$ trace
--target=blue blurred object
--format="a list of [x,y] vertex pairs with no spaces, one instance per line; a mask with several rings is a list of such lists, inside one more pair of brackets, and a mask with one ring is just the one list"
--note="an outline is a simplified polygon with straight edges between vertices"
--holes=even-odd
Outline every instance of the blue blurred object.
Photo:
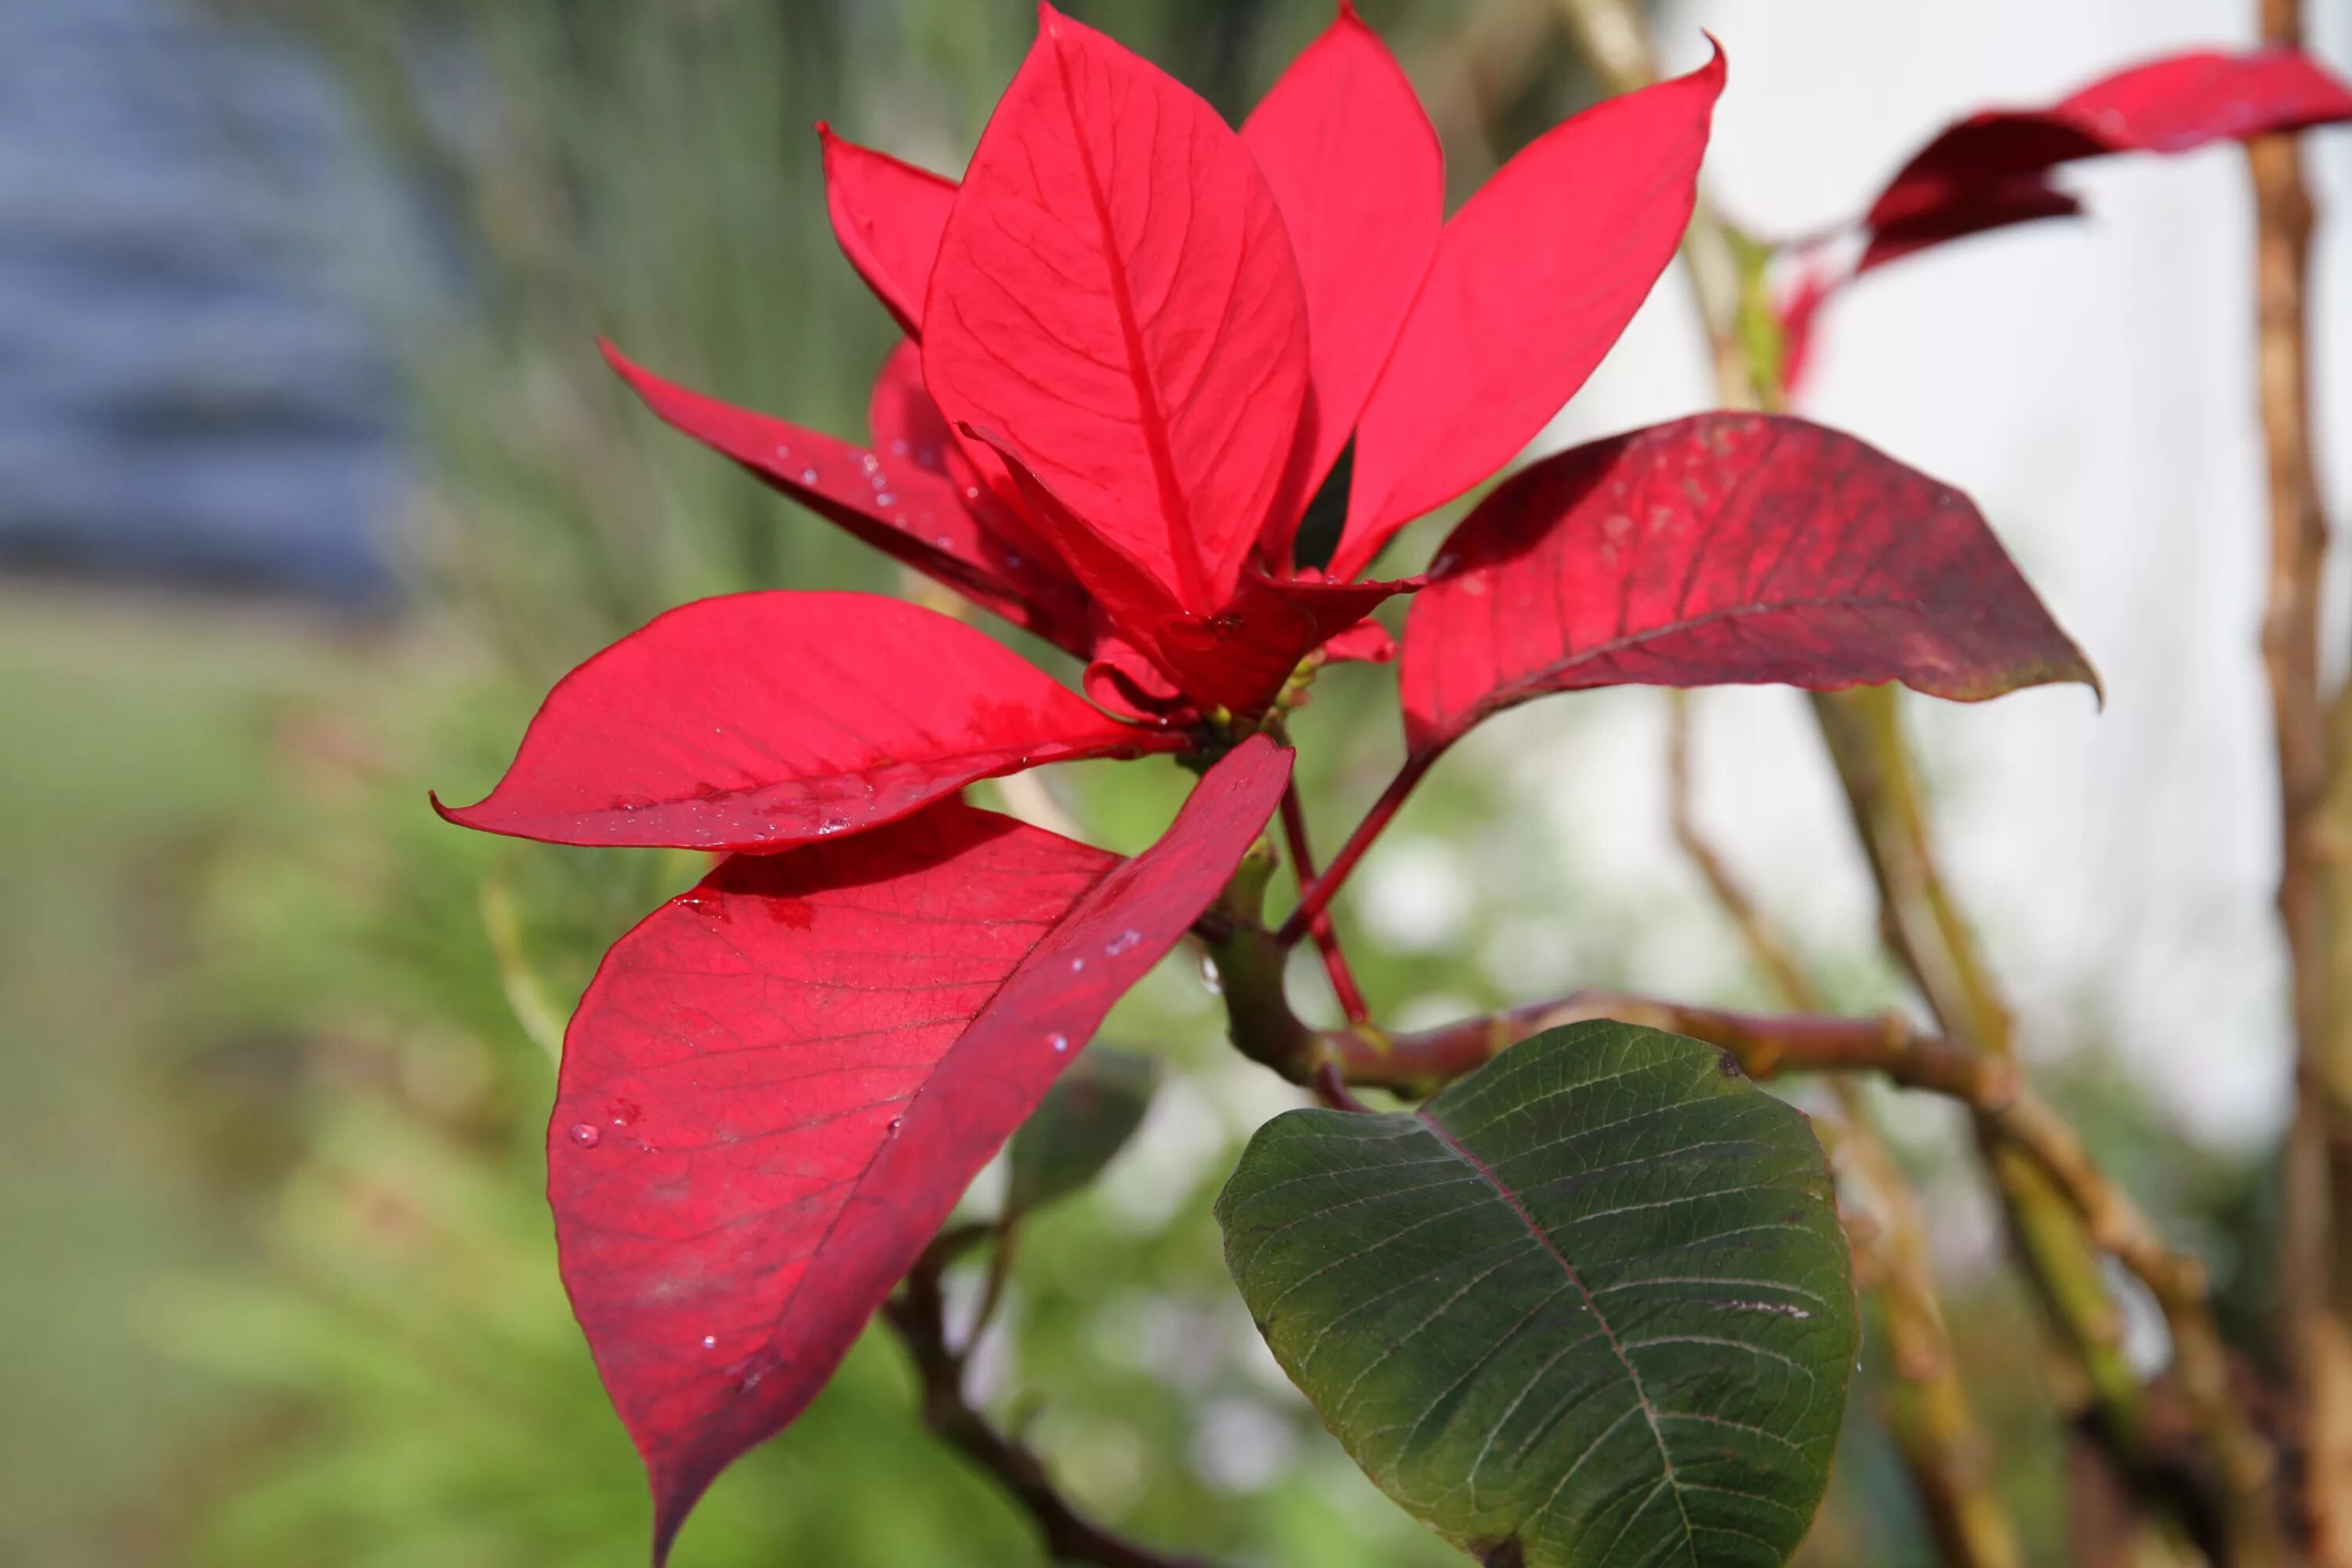
[[320,229],[363,204],[355,144],[327,84],[285,48],[162,0],[0,0],[0,571],[26,569],[287,591],[352,604],[383,596],[391,584],[381,535],[400,479],[392,365],[321,265]]

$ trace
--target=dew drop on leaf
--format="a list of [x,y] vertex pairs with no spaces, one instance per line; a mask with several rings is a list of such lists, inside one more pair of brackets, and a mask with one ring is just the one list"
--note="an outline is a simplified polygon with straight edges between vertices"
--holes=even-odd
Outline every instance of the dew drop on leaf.
[[707,1350],[715,1349],[717,1344],[716,1335],[705,1334],[702,1338],[700,1342],[703,1348]]
[[1057,1033],[1051,1036],[1049,1042],[1053,1050],[1057,1053],[1066,1053],[1068,1048],[1068,1041],[1066,1036]]
[[801,472],[801,482],[805,485],[813,485],[816,483],[818,479],[818,471],[814,468],[804,468]]
[[570,1138],[577,1145],[583,1148],[592,1148],[597,1145],[601,1139],[601,1131],[589,1122],[579,1122],[572,1125],[569,1131]]

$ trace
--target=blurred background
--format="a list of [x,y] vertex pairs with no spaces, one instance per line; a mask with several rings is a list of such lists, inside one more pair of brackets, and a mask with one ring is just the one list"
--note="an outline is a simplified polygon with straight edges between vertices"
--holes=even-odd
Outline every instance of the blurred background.
[[[562,1021],[604,946],[694,868],[663,856],[579,855],[447,828],[425,804],[486,789],[553,677],[670,604],[753,584],[902,589],[894,571],[650,419],[601,370],[594,334],[706,391],[851,437],[892,330],[831,244],[810,121],[951,173],[1029,41],[1025,0],[0,0],[0,1564],[578,1565],[642,1562],[644,1486],[562,1300],[541,1189],[541,1135]],[[2270,1153],[2286,1103],[2268,727],[2255,650],[2264,546],[2252,368],[2251,219],[2242,157],[2232,149],[2071,171],[2094,216],[1983,238],[1872,277],[1833,308],[1804,409],[1968,489],[2107,679],[2106,710],[2074,688],[1910,715],[1932,766],[1949,864],[2012,988],[2041,1076],[2126,1183],[2216,1269],[2233,1323],[2259,1321]],[[1223,1274],[1207,1206],[1246,1132],[1289,1092],[1222,1047],[1213,1000],[1171,960],[1105,1031],[1180,1064],[1100,1184],[1033,1223],[979,1381],[1086,1504],[1146,1536],[1244,1564],[1405,1564],[1454,1561],[1360,1479],[1264,1354]],[[1754,1002],[1757,977],[1667,835],[1657,694],[1630,690],[1538,703],[1490,726],[1418,796],[1341,910],[1377,1009],[1408,1026],[1592,983]],[[1942,121],[1987,102],[2042,100],[2147,53],[2251,39],[2251,0],[1688,0],[1653,16],[1670,64],[1696,63],[1712,29],[1734,64],[1707,175],[1720,204],[1759,234],[1791,237],[1844,218]],[[1038,1549],[994,1489],[920,1434],[897,1347],[869,1340],[804,1421],[731,1471],[685,1534],[680,1565],[1027,1563]],[[1696,700],[1700,814],[1848,1007],[1899,1002],[1834,787],[1800,701],[1761,689]],[[1888,1100],[1886,1114],[1924,1186],[1963,1356],[2035,1562],[2060,1553],[2059,1451],[2028,1315],[1944,1108]],[[1551,0],[1363,0],[1431,103],[1458,197],[1524,140],[1597,96]],[[1098,0],[1067,7],[1171,68],[1236,118],[1330,14],[1326,0]],[[2319,428],[2332,496],[2352,495],[2352,132],[2313,136]],[[1671,277],[1546,446],[1703,407],[1710,384],[1686,292]],[[1874,1344],[1810,1562],[1905,1565],[1928,1560],[1880,1408]],[[1327,840],[1384,781],[1398,751],[1388,671],[1331,674],[1299,725]],[[1166,822],[1183,776],[1144,766],[1052,778],[1051,797],[1097,841],[1132,849]],[[2352,7],[2314,6],[2316,52],[2352,69]]]

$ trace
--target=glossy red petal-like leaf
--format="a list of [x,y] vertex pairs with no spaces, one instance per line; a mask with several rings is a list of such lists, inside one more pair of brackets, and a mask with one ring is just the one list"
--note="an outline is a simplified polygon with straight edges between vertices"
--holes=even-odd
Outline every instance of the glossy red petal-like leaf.
[[[999,451],[1021,490],[1028,516],[1065,558],[1120,633],[1120,644],[1147,657],[1181,690],[1204,710],[1219,708],[1244,719],[1262,713],[1304,658],[1334,637],[1353,627],[1389,596],[1418,588],[1418,583],[1346,583],[1271,580],[1254,571],[1244,573],[1223,605],[1213,615],[1196,615],[1183,608],[1139,564],[1082,520],[1004,444],[990,432],[972,433]],[[1097,685],[1119,675],[1115,660],[1094,669]]]
[[1349,512],[1331,572],[1338,578],[1360,574],[1400,526],[1474,486],[1509,460],[1569,401],[1615,342],[1675,253],[1694,205],[1696,176],[1726,68],[1720,49],[1699,71],[1595,105],[1532,142],[1480,189],[1445,226],[1432,266],[1360,423]]
[[1782,682],[1820,690],[1896,680],[1930,695],[1973,701],[2036,683],[2096,680],[2087,662],[2051,618],[1967,497],[1847,436],[1791,417],[1713,413],[1579,447],[1529,468],[1486,499],[1449,539],[1407,621],[1401,685],[1410,747],[1423,756],[1443,748],[1486,715],[1547,693],[1625,683],[1676,687]]
[[817,127],[822,142],[828,212],[842,252],[910,336],[919,336],[929,276],[958,186],[953,181],[838,137],[822,121]]
[[1248,720],[1264,712],[1305,658],[1358,626],[1378,605],[1397,594],[1413,591],[1419,584],[1410,582],[1325,583],[1270,580],[1252,573],[1242,579],[1232,600],[1215,616],[1175,616],[1160,625],[1153,643],[1160,663],[1184,690],[1203,703]]
[[1276,492],[1291,445],[1307,377],[1306,310],[1282,218],[1248,150],[1197,95],[1092,29],[1041,6],[1039,37],[982,135],[943,237],[925,312],[925,378],[950,422],[992,430],[1096,530],[1146,568],[1186,609],[1208,614],[1228,596]]
[[1970,205],[1977,193],[2041,174],[2060,164],[2107,153],[2141,151],[2178,154],[2212,142],[2352,120],[2352,90],[2299,51],[2269,49],[2236,55],[2204,50],[2151,61],[2105,78],[2046,109],[1993,110],[1971,116],[1943,132],[1908,162],[1874,204],[1867,220],[1873,229],[1885,228],[1944,207]]
[[1181,723],[1198,718],[1196,706],[1150,656],[1121,637],[1112,633],[1099,642],[1083,673],[1082,684],[1089,699],[1111,712],[1152,723]]
[[1273,810],[1289,774],[1289,754],[1257,736],[1212,769],[1160,843],[1131,861],[952,802],[870,834],[772,857],[734,857],[614,945],[570,1025],[549,1137],[549,1184],[565,1283],[609,1394],[645,1459],[654,1487],[657,1561],[694,1501],[729,1461],[793,1421],[828,1378],[876,1307],[918,1256],[968,1184],[1086,1043],[1104,1016],[1210,905]]
[[1320,650],[1325,661],[1330,663],[1359,662],[1385,664],[1394,661],[1399,652],[1396,643],[1385,627],[1376,621],[1367,620],[1328,639]]
[[1291,461],[1266,525],[1266,558],[1279,569],[1289,565],[1291,535],[1301,511],[1349,438],[1430,263],[1444,220],[1444,163],[1437,136],[1402,70],[1376,34],[1343,1],[1337,20],[1293,62],[1245,121],[1240,134],[1264,174],[1285,221],[1304,287],[1308,329],[1310,380]]
[[919,605],[868,594],[773,591],[707,599],[668,612],[582,665],[555,686],[526,733],[514,763],[484,802],[442,814],[467,826],[557,843],[760,851],[863,830],[908,816],[975,781],[1048,763],[1170,749],[1173,739],[1114,721],[982,632]]
[[604,357],[658,417],[740,464],[766,483],[894,558],[954,588],[1012,622],[1073,650],[1085,647],[1091,614],[1083,597],[1058,568],[990,533],[969,510],[971,498],[938,472],[883,457],[823,434],[708,397],[642,369],[607,342]]

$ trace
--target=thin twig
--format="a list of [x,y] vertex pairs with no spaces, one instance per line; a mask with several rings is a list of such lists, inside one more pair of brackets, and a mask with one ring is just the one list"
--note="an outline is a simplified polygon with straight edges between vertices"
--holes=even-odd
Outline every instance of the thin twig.
[[[1886,942],[1910,973],[1941,1025],[1975,1049],[2006,1058],[2011,1046],[2009,1013],[1970,931],[1936,869],[1924,809],[1890,689],[1816,695],[1813,705],[1847,794],[1856,826],[1879,882]],[[1979,1117],[1979,1138],[2027,1272],[2084,1373],[2100,1417],[2094,1428],[2145,1500],[2168,1509],[2184,1530],[2197,1524],[2177,1491],[2150,1472],[2140,1385],[2121,1349],[2121,1321],[2075,1220],[2045,1173],[2002,1141],[1988,1138]],[[1657,74],[1640,14],[1630,0],[1560,0],[1563,15],[1591,57],[1625,86],[1636,86]],[[1727,401],[1740,401],[1734,359],[1752,335],[1777,332],[1756,290],[1695,264],[1690,277],[1701,298]],[[2239,1486],[2248,1470],[2222,1463],[2231,1568],[2265,1568],[2282,1558],[2265,1462],[2252,1496]],[[1784,394],[1744,364],[1757,405],[1777,410]],[[2208,1447],[2218,1457],[2237,1454],[2228,1431],[2207,1425]],[[1710,214],[1701,214],[1703,227],[1722,232],[1728,253],[1730,231]],[[2183,1351],[2182,1382],[2193,1381],[2190,1352]]]
[[1332,899],[1365,853],[1393,819],[1399,809],[1442,752],[1443,747],[1412,752],[1351,834],[1328,868],[1302,889],[1300,902],[1276,934],[1276,943],[1286,948],[1295,944],[1322,915]]
[[[2279,794],[2281,860],[2276,905],[2289,956],[2293,1019],[2297,1045],[2296,1108],[2283,1160],[2283,1223],[2279,1268],[2287,1348],[2301,1403],[2305,1472],[2301,1503],[2315,1563],[2330,1568],[2352,1566],[2352,1333],[2346,1318],[2347,1280],[2337,1258],[2338,1205],[2352,1183],[2352,1116],[2331,988],[2331,739],[2318,663],[2327,528],[2320,503],[2310,430],[2307,299],[2314,216],[2294,135],[2261,137],[2248,145],[2256,210],[2257,373],[2268,469],[2270,567],[2261,645],[2272,703]],[[2300,0],[2263,0],[2262,28],[2266,46],[2299,47],[2303,32]]]
[[1001,1432],[968,1402],[962,1391],[964,1353],[948,1345],[940,1283],[940,1258],[928,1256],[885,1307],[883,1314],[908,1351],[919,1380],[923,1419],[932,1433],[994,1476],[1036,1523],[1050,1554],[1056,1562],[1092,1564],[1098,1568],[1208,1568],[1198,1560],[1165,1555],[1107,1530],[1082,1514],[1059,1493],[1038,1457],[1017,1439]]
[[2206,1272],[2197,1259],[2173,1250],[2126,1191],[2105,1175],[2067,1122],[2027,1087],[2016,1064],[1918,1032],[1898,1014],[1873,1019],[1746,1014],[1605,992],[1585,993],[1369,1047],[1350,1035],[1327,1034],[1322,1044],[1353,1082],[1422,1090],[1471,1069],[1514,1041],[1568,1022],[1611,1018],[1666,1029],[1728,1050],[1749,1075],[1762,1079],[1788,1072],[1877,1072],[1899,1086],[1944,1095],[1968,1106],[1987,1142],[2027,1158],[2067,1203],[2093,1244],[2130,1271],[2155,1297],[2172,1335],[2177,1378],[2231,1507],[2228,1563],[2280,1563],[2286,1556],[2277,1540],[2272,1449],[2240,1408],[2230,1386],[2228,1355],[2206,1300]]
[[[1309,923],[1309,930],[1321,956],[1326,973],[1345,1016],[1354,1025],[1368,1024],[1370,1013],[1327,911],[1318,911]],[[1280,805],[1281,823],[1301,896],[1317,877],[1302,805],[1295,778],[1286,788]]]
[[[1949,1336],[1916,1195],[1877,1127],[1858,1083],[1842,1075],[1831,1080],[1837,1109],[1836,1161],[1867,1194],[1876,1224],[1857,1246],[1868,1254],[1885,1318],[1891,1361],[1900,1385],[1889,1410],[1889,1426],[1903,1454],[1945,1560],[1966,1568],[2016,1568],[2021,1560],[2013,1527],[1988,1478],[1990,1448],[1973,1411]],[[1787,1006],[1818,1013],[1822,1001],[1786,943],[1698,824],[1693,795],[1690,702],[1686,692],[1669,692],[1668,803],[1672,832]]]

